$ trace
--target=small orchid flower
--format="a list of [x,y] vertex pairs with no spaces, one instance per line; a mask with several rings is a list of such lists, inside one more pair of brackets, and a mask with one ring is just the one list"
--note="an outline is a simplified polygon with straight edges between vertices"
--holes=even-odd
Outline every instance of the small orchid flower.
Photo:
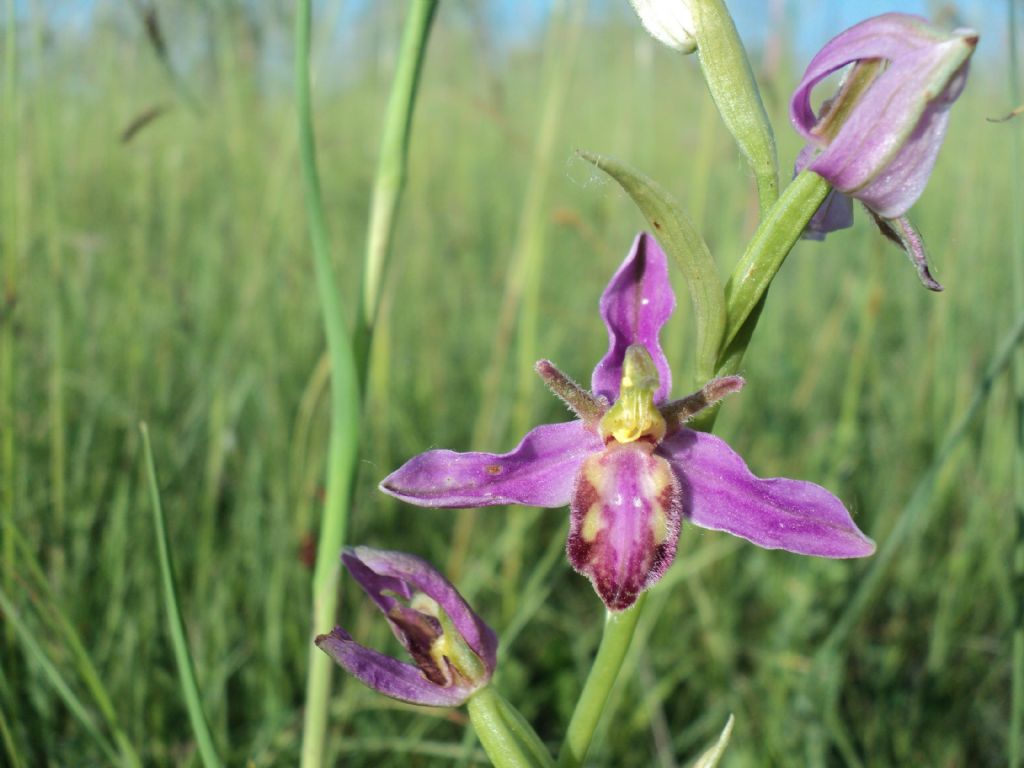
[[763,547],[831,558],[862,557],[874,552],[874,543],[859,531],[842,503],[825,489],[811,483],[781,478],[759,480],[722,439],[683,426],[694,415],[744,385],[737,375],[713,380],[698,392],[670,402],[671,372],[657,337],[675,306],[665,255],[651,236],[642,233],[601,297],[600,310],[608,330],[609,350],[593,371],[591,391],[584,390],[545,359],[536,364],[539,375],[578,417],[575,421],[537,426],[509,454],[463,453],[436,449],[416,456],[381,482],[380,489],[400,499],[426,507],[463,507],[514,504],[547,507],[571,506],[571,520],[566,552],[573,567],[589,578],[609,610],[624,610],[661,577],[675,557],[681,522],[685,519],[701,527],[729,532]]
[[[793,126],[809,142],[796,160],[796,170],[810,169],[830,182],[835,188],[807,228],[808,237],[821,239],[826,233],[852,225],[852,207],[847,195],[862,201],[886,236],[905,248],[927,288],[942,290],[930,275],[921,241],[904,215],[924,191],[945,135],[951,106],[964,89],[971,56],[979,39],[976,31],[963,29],[946,34],[918,16],[890,12],[861,22],[833,38],[811,61],[792,98],[790,110]],[[816,115],[811,105],[811,92],[825,77],[850,65],[837,92]]]
[[340,627],[315,639],[316,645],[330,655],[347,671],[366,685],[390,697],[415,704],[450,707],[459,706],[490,681],[495,667],[498,642],[496,635],[469,606],[453,586],[427,562],[413,555],[364,547],[347,548],[342,555],[344,566],[385,614],[393,632],[412,657],[416,665],[404,663],[358,644]]

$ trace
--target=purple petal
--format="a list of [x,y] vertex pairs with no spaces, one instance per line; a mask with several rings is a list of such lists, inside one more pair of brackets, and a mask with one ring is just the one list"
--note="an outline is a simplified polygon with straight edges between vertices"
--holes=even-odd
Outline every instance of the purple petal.
[[608,329],[609,348],[605,356],[594,369],[591,388],[594,394],[606,397],[611,403],[617,399],[622,375],[622,366],[626,350],[632,344],[640,344],[646,347],[658,369],[660,384],[654,398],[656,403],[666,401],[671,388],[671,372],[658,339],[659,332],[675,308],[675,297],[669,281],[667,259],[656,240],[647,233],[641,233],[637,237],[628,256],[612,278],[600,300],[600,311]]
[[906,216],[891,220],[884,219],[870,209],[867,210],[873,218],[881,233],[893,243],[902,248],[916,269],[920,280],[925,287],[933,291],[940,292],[944,290],[942,286],[931,273],[926,249],[921,237]]
[[[431,650],[435,642],[442,635],[442,629],[437,618],[414,609],[398,600],[395,595],[409,601],[415,592],[405,580],[377,573],[362,561],[356,549],[346,549],[342,555],[343,564],[364,590],[374,601],[384,614],[395,636],[414,660],[417,666],[428,680],[438,685],[449,685],[452,681],[451,670],[445,665],[439,665]],[[385,555],[401,555],[397,553],[381,553]],[[431,567],[424,562],[424,567]]]
[[818,150],[817,146],[813,143],[807,143],[800,151],[794,163],[794,177],[806,168],[813,160]]
[[853,223],[853,199],[832,188],[808,223],[803,234],[804,238],[815,240],[823,240],[828,233],[851,227]]
[[393,590],[408,599],[414,591],[422,592],[437,602],[470,648],[482,659],[489,670],[494,670],[498,640],[493,630],[472,610],[453,585],[430,564],[421,558],[409,554],[361,546],[346,549],[342,556],[345,566],[372,598],[387,612],[389,605],[381,603],[381,599],[394,601],[385,595],[380,595],[377,590]]
[[923,17],[900,13],[887,13],[868,19],[845,30],[828,42],[810,62],[791,100],[790,110],[791,122],[798,132],[810,141],[821,141],[813,132],[819,118],[811,106],[811,93],[816,85],[831,74],[856,61],[880,58],[893,63],[914,51],[933,49],[937,45],[950,39],[937,34]]
[[[932,172],[948,126],[950,108],[963,89],[968,71],[968,63],[964,63],[943,94],[926,108],[919,122],[894,159],[872,181],[857,192],[857,197],[880,215],[887,218],[899,218],[919,199]],[[843,135],[846,125],[839,135]]]
[[471,452],[461,453],[448,450],[434,450],[415,456],[381,482],[381,490],[402,500],[424,507],[474,507],[494,505],[517,504],[544,507],[561,507],[568,503],[577,469],[587,456],[603,447],[601,439],[578,421],[539,426],[528,433],[514,450],[505,454]]
[[945,133],[949,107],[962,91],[969,59],[978,37],[970,30],[948,36],[941,34],[920,17],[894,13],[876,17],[850,28],[829,42],[811,62],[791,101],[791,117],[794,127],[810,141],[823,141],[812,132],[818,120],[809,101],[814,86],[831,73],[857,60],[884,59],[890,63],[863,95],[831,142],[808,166],[843,192],[852,194],[889,219],[903,214],[922,193]]
[[[802,235],[806,239],[822,241],[828,233],[851,227],[853,223],[853,199],[832,188],[808,223]],[[818,150],[814,144],[808,143],[799,153],[794,165],[794,176],[798,174],[812,162]]]
[[675,558],[680,522],[680,500],[679,485],[667,461],[652,453],[653,447],[647,440],[621,444],[613,441],[605,450],[589,457],[580,470],[573,496],[567,552],[571,565],[590,579],[601,598],[610,610],[624,610],[633,604],[640,593],[658,581]]
[[762,547],[830,558],[864,557],[873,553],[876,545],[856,527],[842,502],[825,489],[813,483],[783,478],[760,479],[752,474],[742,459],[722,440],[712,435],[683,429],[663,442],[657,451],[668,458],[680,481],[684,515],[693,523],[704,528],[729,532]]
[[347,671],[369,687],[390,697],[411,703],[429,706],[454,707],[463,704],[478,687],[461,684],[444,687],[428,681],[417,667],[397,660],[358,644],[341,628],[336,628],[329,634],[316,637],[316,645],[327,653]]

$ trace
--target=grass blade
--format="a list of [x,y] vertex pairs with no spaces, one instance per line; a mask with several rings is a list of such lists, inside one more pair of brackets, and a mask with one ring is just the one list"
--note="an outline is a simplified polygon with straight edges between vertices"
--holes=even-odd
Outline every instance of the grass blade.
[[[7,720],[7,717],[2,706],[0,706],[0,742],[3,743],[4,751],[7,756],[11,768],[22,768],[25,764],[22,759],[16,743],[14,734]],[[2,679],[3,675],[2,668],[0,668],[0,684],[2,684]]]
[[30,629],[24,622],[5,591],[0,588],[0,608],[7,623],[11,627],[27,653],[39,666],[47,679],[73,715],[102,750],[107,759],[113,764],[119,764],[118,755],[112,744],[100,731],[89,712],[43,649]]
[[[331,366],[331,423],[326,494],[313,581],[313,633],[331,630],[335,622],[339,553],[345,540],[358,457],[361,392],[367,377],[370,344],[386,263],[405,176],[412,112],[425,48],[438,0],[413,0],[409,10],[385,122],[380,159],[370,219],[363,292],[354,337],[349,337],[331,262],[313,129],[309,68],[312,16],[310,0],[299,3],[295,29],[295,64],[299,141],[306,207]],[[310,643],[301,765],[311,768],[322,763],[333,661]]]
[[170,634],[184,700],[203,764],[208,768],[220,768],[222,764],[215,747],[203,709],[191,655],[188,646],[185,629],[179,606],[173,571],[173,564],[169,547],[156,473],[147,426],[143,422],[140,426],[153,514],[157,551]]
[[141,762],[127,735],[121,727],[115,708],[98,671],[76,628],[59,606],[44,572],[31,547],[19,530],[15,529],[17,554],[24,567],[21,573],[31,577],[26,591],[42,617],[50,622],[48,634],[57,636],[60,641],[65,644],[76,665],[81,681],[91,695],[112,734],[121,753],[124,764],[132,766],[140,766]]
[[950,430],[931,464],[918,482],[912,495],[890,535],[882,544],[868,571],[819,651],[819,657],[824,657],[838,650],[884,583],[884,577],[909,536],[924,527],[929,516],[929,505],[939,473],[962,439],[986,400],[995,382],[1011,363],[1014,353],[1024,337],[1024,314],[1022,314],[1009,334],[1005,337],[976,389],[974,396],[966,410]]

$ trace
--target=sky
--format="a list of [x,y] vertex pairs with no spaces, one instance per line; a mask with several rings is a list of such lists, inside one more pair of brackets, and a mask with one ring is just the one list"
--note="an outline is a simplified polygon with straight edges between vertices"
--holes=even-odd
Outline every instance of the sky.
[[[796,41],[799,58],[809,58],[829,39],[845,28],[866,18],[889,11],[912,13],[934,18],[938,15],[954,15],[959,23],[981,31],[981,43],[976,56],[989,57],[1006,50],[1005,19],[1008,0],[824,0],[726,0],[744,41],[751,48],[758,48],[772,8],[780,7],[796,26],[792,39]],[[587,2],[591,15],[619,14],[626,19],[631,15],[627,0],[441,0],[440,13],[448,2],[464,6],[475,3],[485,4],[489,18],[498,32],[497,40],[512,45],[521,44],[542,33],[548,13],[556,2]],[[68,28],[86,26],[95,10],[124,0],[43,0],[42,6],[53,21]],[[318,17],[337,17],[343,37],[345,27],[356,25],[370,3],[379,2],[400,5],[408,0],[314,0],[314,11]],[[162,14],[173,13],[174,0],[150,0]],[[18,14],[26,12],[29,6],[28,0],[14,0]]]
[[[797,26],[794,37],[803,56],[811,56],[829,39],[844,29],[871,16],[894,11],[917,14],[932,18],[946,10],[954,9],[959,23],[982,31],[982,45],[978,53],[985,55],[1005,47],[1003,35],[1007,0],[961,0],[954,2],[939,0],[726,0],[743,39],[748,46],[756,47],[761,43],[760,35],[768,9],[778,4]],[[491,7],[491,17],[511,34],[527,38],[538,33],[555,0],[488,0]],[[627,0],[586,0],[595,13],[630,13]],[[368,0],[356,0],[351,7],[357,7]],[[565,2],[578,2],[582,0],[561,0]]]

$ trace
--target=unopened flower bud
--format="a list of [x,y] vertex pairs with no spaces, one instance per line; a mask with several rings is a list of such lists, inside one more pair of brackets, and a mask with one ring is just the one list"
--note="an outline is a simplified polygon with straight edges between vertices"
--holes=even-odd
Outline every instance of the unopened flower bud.
[[661,43],[685,54],[693,53],[697,49],[695,20],[690,0],[629,0],[632,6],[647,31]]

